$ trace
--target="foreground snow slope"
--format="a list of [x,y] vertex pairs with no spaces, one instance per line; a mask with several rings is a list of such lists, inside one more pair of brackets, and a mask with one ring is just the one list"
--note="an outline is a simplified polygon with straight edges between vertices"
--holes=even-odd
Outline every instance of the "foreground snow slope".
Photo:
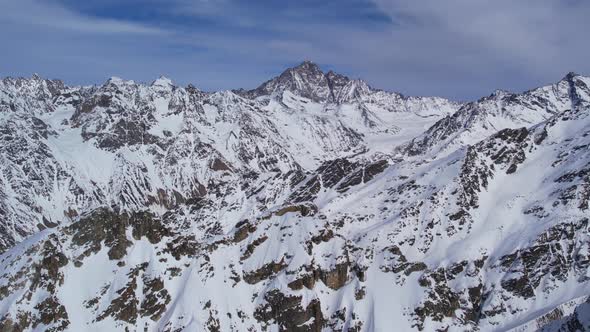
[[306,62],[250,91],[205,93],[193,87],[179,88],[163,77],[148,86],[113,78],[100,87],[69,88],[58,82],[39,79],[4,79],[0,96],[2,122],[0,209],[4,253],[0,257],[0,326],[6,330],[127,330],[171,331],[216,330],[355,331],[410,330],[573,330],[588,327],[587,301],[590,295],[588,212],[590,196],[590,79],[572,73],[554,85],[518,94],[499,92],[469,104],[457,104],[438,98],[411,98],[378,90]]

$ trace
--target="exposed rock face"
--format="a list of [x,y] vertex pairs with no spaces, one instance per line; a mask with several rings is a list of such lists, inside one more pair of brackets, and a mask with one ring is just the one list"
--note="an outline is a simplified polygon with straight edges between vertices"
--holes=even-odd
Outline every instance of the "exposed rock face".
[[[252,97],[265,96],[276,94],[281,94],[285,91],[290,91],[314,101],[326,101],[333,98],[333,90],[334,85],[330,79],[334,77],[333,75],[327,76],[322,71],[317,65],[308,61],[306,61],[296,67],[288,69],[279,76],[262,84],[261,86],[254,90],[249,91],[245,94]],[[341,85],[349,80],[341,75],[337,79],[336,85]]]
[[124,330],[197,331],[323,331],[438,330],[578,331],[590,328],[590,244],[588,210],[590,188],[590,79],[572,73],[553,85],[518,94],[498,92],[474,102],[459,105],[439,98],[415,98],[377,90],[360,81],[332,72],[325,73],[316,65],[306,61],[251,91],[205,93],[191,86],[182,89],[163,77],[148,85],[112,78],[101,86],[81,88],[39,78],[1,80],[0,90],[0,240],[0,331]]
[[9,331],[23,331],[43,327],[43,326],[52,331],[63,331],[71,324],[65,307],[56,296],[64,281],[64,274],[63,269],[69,262],[68,258],[63,254],[61,246],[56,236],[49,236],[46,240],[28,249],[28,254],[36,254],[38,260],[29,265],[23,265],[17,272],[11,276],[11,284],[1,286],[4,292],[3,297],[8,296],[14,292],[18,294],[18,303],[21,308],[29,306],[34,310],[28,311],[20,309],[16,311],[16,315],[4,314],[0,323],[3,329]]
[[324,324],[324,319],[322,315],[321,305],[317,299],[312,300],[305,308],[301,306],[302,297],[291,296],[287,296],[281,293],[277,290],[273,290],[265,295],[266,304],[258,308],[254,314],[254,317],[261,322],[273,322],[278,325],[280,331],[299,332],[309,331],[310,332],[317,332],[321,331]]

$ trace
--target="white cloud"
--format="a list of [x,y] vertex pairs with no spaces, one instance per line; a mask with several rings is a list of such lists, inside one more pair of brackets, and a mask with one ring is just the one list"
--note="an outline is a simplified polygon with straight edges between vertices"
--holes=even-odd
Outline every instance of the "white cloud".
[[[401,22],[401,28],[394,28],[394,35],[404,41],[403,34],[431,42],[433,38],[452,43],[456,48],[450,51],[438,48],[436,43],[432,43],[431,51],[463,55],[473,55],[481,58],[482,65],[487,61],[503,61],[508,65],[524,67],[531,72],[545,72],[547,66],[562,70],[561,62],[565,62],[573,67],[584,66],[589,50],[588,43],[582,42],[590,29],[590,21],[587,16],[590,12],[590,3],[585,1],[541,0],[498,0],[494,1],[478,0],[449,0],[445,1],[429,0],[416,1],[410,0],[372,0],[395,21]],[[402,44],[411,47],[415,45]]]

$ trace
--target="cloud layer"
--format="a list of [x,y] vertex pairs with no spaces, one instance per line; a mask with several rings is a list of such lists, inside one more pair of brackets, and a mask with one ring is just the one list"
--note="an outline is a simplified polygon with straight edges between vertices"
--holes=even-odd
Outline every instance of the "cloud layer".
[[183,0],[129,0],[125,1],[103,0],[98,2],[22,0],[18,1],[0,0],[0,37],[4,44],[0,57],[0,75],[27,76],[35,72],[76,84],[98,83],[113,75],[148,82],[163,73],[181,84],[191,83],[210,90],[255,86],[289,65],[308,59],[351,76],[364,78],[376,87],[417,95],[441,95],[457,99],[470,99],[489,94],[495,88],[520,90],[555,81],[570,70],[590,74],[590,45],[585,37],[590,29],[590,3],[582,0],[499,0],[495,1],[473,0],[350,0],[328,1],[306,0],[295,1]]

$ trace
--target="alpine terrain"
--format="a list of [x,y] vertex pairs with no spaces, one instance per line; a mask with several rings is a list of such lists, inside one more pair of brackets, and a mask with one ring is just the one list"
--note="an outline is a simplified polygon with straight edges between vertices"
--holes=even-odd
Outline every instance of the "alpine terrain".
[[373,88],[363,81],[323,70],[308,60],[251,90],[205,92],[194,86],[180,87],[164,76],[147,85],[112,77],[102,85],[74,87],[38,76],[0,80],[0,331],[534,331],[590,331],[590,78],[571,73],[558,82],[519,94],[499,90],[474,102],[461,103],[435,97],[410,97]]

